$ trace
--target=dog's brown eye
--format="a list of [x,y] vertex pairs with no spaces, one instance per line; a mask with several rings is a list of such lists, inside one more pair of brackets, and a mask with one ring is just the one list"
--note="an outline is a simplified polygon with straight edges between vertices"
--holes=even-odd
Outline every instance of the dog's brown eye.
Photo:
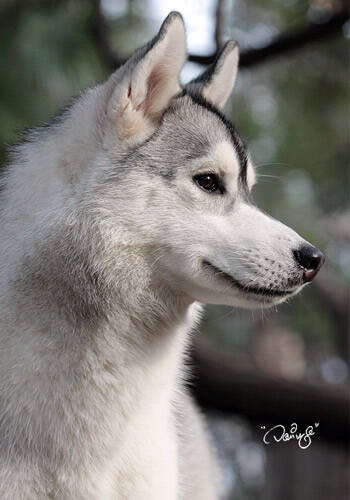
[[212,192],[217,191],[219,188],[219,182],[218,177],[214,174],[202,174],[194,177],[195,182],[203,189],[207,191]]

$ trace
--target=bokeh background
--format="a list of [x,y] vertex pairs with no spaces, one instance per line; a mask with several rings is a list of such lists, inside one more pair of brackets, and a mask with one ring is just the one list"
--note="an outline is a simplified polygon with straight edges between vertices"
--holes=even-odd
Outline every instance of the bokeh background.
[[[19,130],[46,122],[84,88],[102,80],[135,49],[153,37],[167,13],[175,9],[183,14],[187,27],[190,61],[186,64],[182,77],[184,83],[202,71],[217,49],[228,39],[238,40],[242,51],[241,68],[235,92],[226,110],[248,143],[260,178],[254,193],[259,204],[274,216],[290,225],[326,253],[326,265],[313,284],[288,304],[267,312],[246,312],[224,307],[207,307],[205,318],[195,342],[193,390],[208,416],[222,462],[229,500],[300,500],[347,499],[349,494],[348,428],[349,362],[347,283],[350,277],[350,214],[348,205],[349,113],[348,103],[349,93],[348,41],[350,33],[346,2],[338,0],[178,0],[65,0],[2,0],[0,7],[0,163],[5,165],[8,147],[17,140]],[[302,451],[295,442],[264,445],[262,428],[282,423],[288,427],[295,421],[301,430],[318,422],[312,446]]]

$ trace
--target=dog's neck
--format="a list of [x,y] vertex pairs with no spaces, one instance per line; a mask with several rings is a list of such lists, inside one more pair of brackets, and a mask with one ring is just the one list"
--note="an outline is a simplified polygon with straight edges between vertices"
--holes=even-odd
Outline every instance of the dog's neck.
[[[35,438],[40,457],[52,453],[49,459],[56,467],[61,453],[70,454],[64,458],[76,466],[94,457],[102,463],[106,454],[115,454],[118,446],[125,441],[129,427],[137,415],[149,414],[149,418],[169,418],[171,403],[182,382],[184,353],[188,340],[188,332],[194,320],[196,305],[187,298],[176,293],[153,277],[151,268],[142,254],[142,249],[134,247],[132,251],[124,246],[115,249],[115,258],[110,257],[109,268],[114,273],[107,277],[105,268],[98,274],[99,264],[89,267],[86,255],[82,255],[78,248],[69,249],[72,243],[66,235],[38,247],[21,271],[11,298],[12,316],[4,330],[8,336],[0,364],[3,382],[12,372],[12,388],[4,386],[2,392],[17,403],[18,422],[25,422],[20,416],[24,411],[31,416],[26,429],[14,429],[15,434],[9,442],[18,441],[18,449],[27,454],[34,444],[27,441]],[[21,329],[21,324],[31,325],[30,331]],[[14,355],[21,360],[21,367],[14,359]],[[96,252],[92,242],[91,253]]]

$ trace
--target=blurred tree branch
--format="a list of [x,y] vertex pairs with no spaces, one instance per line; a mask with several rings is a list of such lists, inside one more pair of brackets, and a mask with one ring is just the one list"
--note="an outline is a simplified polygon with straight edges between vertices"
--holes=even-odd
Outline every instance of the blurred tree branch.
[[[241,53],[240,62],[240,67],[247,67],[258,64],[301,48],[313,42],[324,40],[340,31],[345,22],[349,20],[349,13],[348,8],[344,6],[326,22],[322,24],[309,23],[305,28],[295,31],[286,33],[279,36],[269,44],[261,48],[244,51]],[[109,33],[108,24],[101,9],[101,0],[91,0],[90,4],[92,7],[92,32],[97,45],[105,61],[109,68],[114,69],[125,62],[112,47],[109,38],[108,31]],[[24,2],[21,0],[9,0],[0,7],[0,23],[6,23],[14,21],[24,10],[33,6],[50,5],[46,0],[28,0]],[[215,38],[218,48],[222,43],[222,31],[224,4],[224,0],[217,0]],[[216,54],[203,55],[193,54],[189,54],[188,60],[194,62],[204,65],[210,65],[215,59]]]
[[221,48],[223,40],[223,34],[224,14],[225,0],[217,0],[216,10],[215,17],[216,21],[215,28],[215,42],[216,50],[219,50]]
[[[345,22],[349,20],[349,14],[348,9],[342,9],[328,21],[322,24],[309,23],[305,28],[292,32],[288,32],[277,37],[273,42],[262,48],[245,51],[241,53],[240,60],[240,67],[248,67],[296,50],[302,48],[312,42],[324,40],[329,37],[340,31]],[[215,54],[204,56],[189,54],[189,61],[205,65],[211,64],[215,59]]]
[[[309,23],[305,28],[278,36],[273,42],[262,48],[243,51],[240,57],[240,67],[248,67],[274,58],[296,50],[302,48],[312,42],[324,40],[340,31],[345,22],[349,20],[349,13],[347,8],[343,8],[338,12],[328,21],[322,24]],[[101,5],[100,0],[92,0],[94,11],[92,18],[92,29],[95,37],[96,43],[108,66],[113,69],[121,65],[124,61],[112,48],[109,41],[108,30],[108,24],[101,10]],[[223,2],[218,0],[216,12],[216,24],[215,37],[217,44],[221,44]],[[216,54],[212,54],[205,56],[190,53],[187,60],[204,65],[208,65],[214,62]]]
[[92,34],[100,51],[104,58],[105,62],[109,68],[114,69],[119,66],[123,64],[124,61],[120,58],[112,48],[108,36],[108,25],[106,20],[102,12],[101,7],[101,0],[92,0]]
[[196,343],[193,356],[194,362],[195,382],[192,383],[194,395],[203,407],[228,414],[240,414],[257,424],[257,430],[260,430],[260,425],[273,424],[285,424],[288,429],[292,422],[296,422],[303,433],[307,426],[319,423],[315,438],[320,437],[346,446],[349,442],[349,408],[350,403],[348,389],[343,386],[333,387],[327,385],[315,386],[304,382],[286,379],[264,373],[256,369],[252,364],[220,349],[202,337]]

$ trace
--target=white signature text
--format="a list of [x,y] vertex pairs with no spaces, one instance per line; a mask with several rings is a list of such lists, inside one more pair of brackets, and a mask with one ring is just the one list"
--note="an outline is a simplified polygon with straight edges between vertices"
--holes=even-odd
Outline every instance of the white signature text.
[[[302,449],[307,449],[311,445],[312,439],[316,432],[316,429],[319,425],[319,423],[315,423],[314,425],[310,425],[306,428],[304,432],[298,431],[298,427],[296,423],[292,423],[288,432],[285,426],[281,424],[276,425],[265,432],[263,438],[263,442],[268,445],[273,440],[276,442],[288,442],[292,440],[297,440],[298,446]],[[261,430],[265,430],[267,426],[261,426]]]

